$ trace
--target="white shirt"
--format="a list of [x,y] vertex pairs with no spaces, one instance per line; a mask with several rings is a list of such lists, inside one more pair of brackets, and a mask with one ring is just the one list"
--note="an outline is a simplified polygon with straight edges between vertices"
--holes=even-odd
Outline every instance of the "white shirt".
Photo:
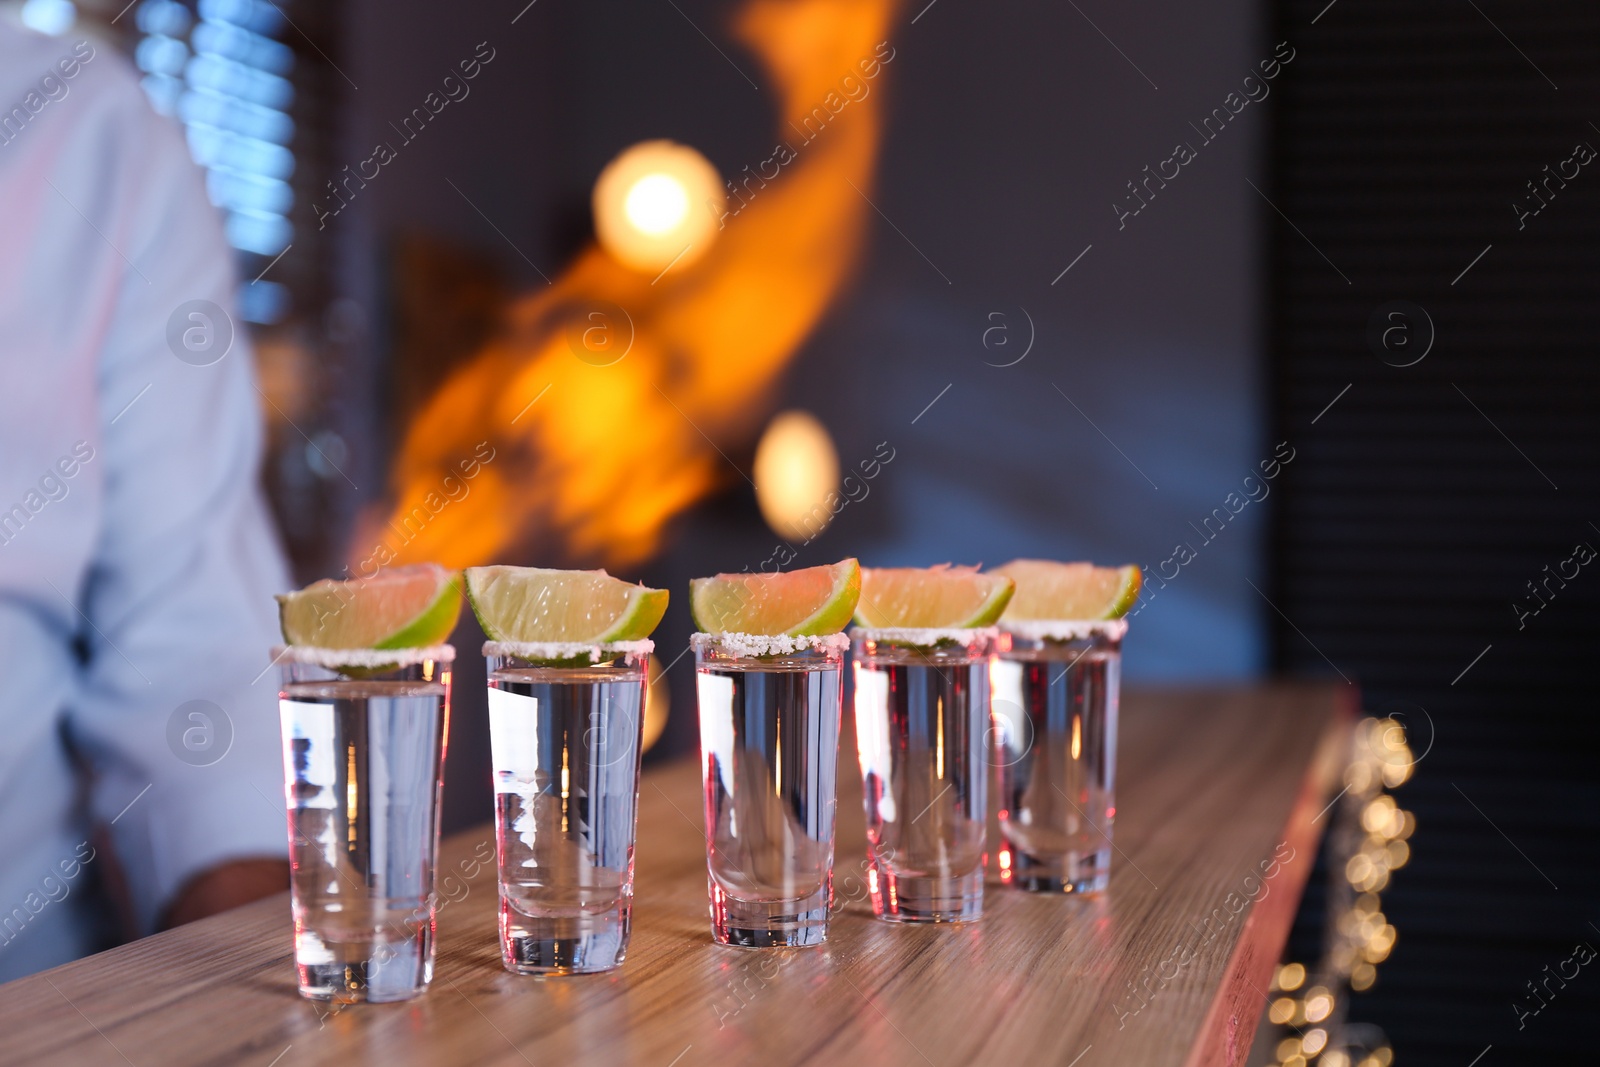
[[[75,32],[53,39],[0,23],[0,858],[0,980],[66,961],[91,944],[84,909],[91,878],[111,861],[90,824],[106,826],[142,932],[190,878],[221,861],[286,852],[275,671],[263,671],[277,636],[271,595],[287,585],[257,481],[262,435],[249,346],[235,318],[231,350],[216,363],[181,347],[206,343],[205,323],[179,315],[175,356],[168,324],[182,304],[203,299],[231,313],[234,280],[219,220],[176,127],[150,110],[130,68],[106,47]],[[229,324],[210,323],[219,339]]]

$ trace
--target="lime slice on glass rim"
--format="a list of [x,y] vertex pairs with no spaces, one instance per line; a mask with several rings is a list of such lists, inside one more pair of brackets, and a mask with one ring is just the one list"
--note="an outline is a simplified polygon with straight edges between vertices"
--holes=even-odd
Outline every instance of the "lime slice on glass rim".
[[758,635],[818,636],[839,633],[851,618],[861,591],[862,572],[857,560],[851,557],[835,564],[774,573],[727,573],[691,580],[691,613],[697,629],[710,634],[735,633]]
[[926,568],[869,568],[862,571],[862,595],[854,616],[858,625],[876,629],[964,629],[990,626],[999,618],[1013,595],[1014,583],[1005,576],[980,573],[976,567],[942,565]]
[[286,644],[336,649],[384,649],[421,648],[442,643],[453,631],[461,610],[461,574],[432,563],[390,568],[368,578],[345,580],[322,579],[298,591],[278,595],[281,630]]
[[1142,582],[1142,574],[1138,566],[1098,567],[1086,562],[1063,563],[1052,561],[1019,559],[995,568],[992,573],[1011,577],[1016,583],[1016,593],[1004,615],[1007,620],[1044,621],[1083,621],[1116,619],[1126,614],[1137,601]]
[[578,643],[596,645],[647,638],[660,622],[668,605],[669,592],[613,578],[603,570],[566,570],[498,565],[468,568],[465,572],[466,595],[486,636],[493,641],[525,643]]

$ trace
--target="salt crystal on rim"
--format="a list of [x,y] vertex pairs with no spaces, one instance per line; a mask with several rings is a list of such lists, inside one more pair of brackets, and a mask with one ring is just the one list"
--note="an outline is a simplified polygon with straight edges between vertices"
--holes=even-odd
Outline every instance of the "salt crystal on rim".
[[583,642],[532,642],[486,641],[481,649],[484,656],[510,656],[533,660],[564,660],[586,656],[591,664],[599,662],[604,657],[615,655],[649,655],[656,646],[651,639],[603,643]]
[[342,668],[372,668],[410,666],[428,661],[453,662],[456,653],[452,645],[440,645],[399,649],[359,649],[327,648],[303,645],[289,645],[273,648],[273,662],[291,662],[313,665],[335,670]]
[[847,635],[840,633],[804,636],[727,633],[713,634],[698,632],[691,635],[691,645],[697,649],[716,647],[733,656],[750,657],[791,654],[795,652],[814,649],[820,651],[843,651],[849,648],[850,640]]
[[971,628],[913,628],[907,627],[877,628],[853,627],[849,634],[856,639],[920,646],[931,646],[943,641],[950,641],[960,644],[966,644],[978,639],[992,640],[998,637],[1000,631],[996,626]]
[[1002,628],[1015,636],[1030,640],[1082,640],[1092,637],[1103,637],[1110,640],[1121,640],[1128,630],[1128,621],[1123,618],[1103,620],[1009,620],[1004,622]]

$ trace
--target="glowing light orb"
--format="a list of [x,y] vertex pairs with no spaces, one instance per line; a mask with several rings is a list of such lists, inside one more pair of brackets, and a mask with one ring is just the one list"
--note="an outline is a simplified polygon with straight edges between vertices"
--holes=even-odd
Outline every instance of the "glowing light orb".
[[696,150],[664,139],[636,144],[615,157],[600,174],[593,191],[592,204],[596,233],[602,248],[616,260],[633,269],[654,274],[687,266],[706,252],[715,240],[725,201],[722,180],[714,167]]
[[776,533],[791,541],[808,541],[824,531],[843,503],[838,495],[839,467],[836,449],[826,428],[811,414],[796,410],[778,414],[768,426],[757,447],[753,473],[759,506],[765,520]]
[[629,189],[624,202],[624,212],[628,220],[634,227],[651,236],[657,236],[671,232],[681,225],[689,209],[688,193],[682,182],[669,174],[653,173],[640,179]]

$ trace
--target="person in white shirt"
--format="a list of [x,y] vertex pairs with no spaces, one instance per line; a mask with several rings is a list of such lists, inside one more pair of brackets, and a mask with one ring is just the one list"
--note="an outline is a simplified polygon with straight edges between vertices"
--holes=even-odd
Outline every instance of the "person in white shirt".
[[133,933],[143,934],[287,888],[286,842],[273,672],[264,670],[277,637],[271,595],[288,587],[286,573],[258,484],[263,430],[248,341],[230,314],[234,278],[220,223],[177,127],[150,110],[131,68],[106,46],[77,34],[46,38],[0,21],[0,857],[0,981],[64,962],[98,946],[110,895],[119,898]]

